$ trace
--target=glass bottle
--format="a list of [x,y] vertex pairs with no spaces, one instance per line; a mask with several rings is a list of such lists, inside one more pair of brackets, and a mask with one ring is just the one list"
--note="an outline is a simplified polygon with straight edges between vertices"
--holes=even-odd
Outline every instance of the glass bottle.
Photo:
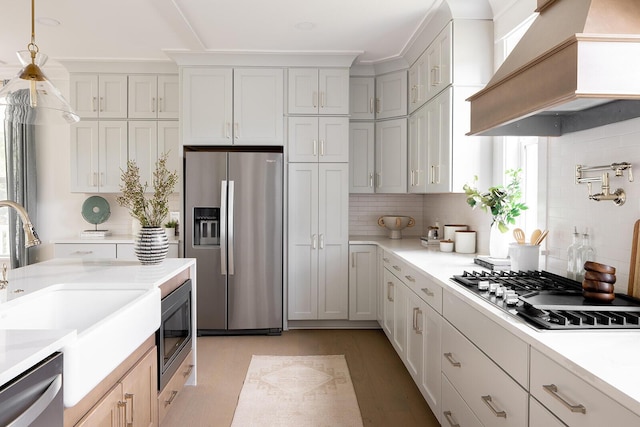
[[578,248],[577,253],[577,267],[576,280],[581,281],[584,279],[585,270],[584,267],[584,263],[587,261],[595,261],[595,250],[590,244],[589,236],[587,230],[582,236],[582,244]]
[[574,226],[574,229],[572,243],[567,250],[567,277],[573,280],[576,280],[577,266],[577,252],[578,248],[581,244],[580,237],[579,233],[577,231],[577,227]]

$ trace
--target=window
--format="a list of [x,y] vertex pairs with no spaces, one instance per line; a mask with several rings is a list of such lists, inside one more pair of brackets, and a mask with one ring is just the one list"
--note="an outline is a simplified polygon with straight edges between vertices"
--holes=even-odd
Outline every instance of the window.
[[[4,127],[4,119],[5,107],[0,105],[0,116],[2,124],[2,128],[0,131],[0,200],[7,200],[6,160],[6,157]],[[9,243],[8,208],[0,208],[0,259],[7,259],[10,257],[9,248]],[[7,82],[0,81],[0,88]]]

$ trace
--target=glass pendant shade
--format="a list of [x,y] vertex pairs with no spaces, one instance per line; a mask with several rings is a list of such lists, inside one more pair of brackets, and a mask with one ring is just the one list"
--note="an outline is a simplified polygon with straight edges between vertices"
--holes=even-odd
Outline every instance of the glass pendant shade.
[[17,52],[18,57],[23,67],[14,78],[9,81],[0,91],[0,105],[5,105],[5,120],[17,123],[41,125],[39,124],[74,123],[79,121],[79,117],[74,111],[58,89],[49,81],[40,68],[46,63],[48,57],[44,54],[28,50]]

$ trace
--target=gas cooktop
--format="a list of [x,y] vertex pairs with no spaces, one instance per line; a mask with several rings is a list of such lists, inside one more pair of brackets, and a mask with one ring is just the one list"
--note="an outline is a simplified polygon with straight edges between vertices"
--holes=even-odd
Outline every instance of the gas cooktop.
[[461,275],[452,276],[452,280],[494,305],[515,316],[522,317],[532,326],[538,329],[569,330],[584,329],[640,329],[640,300],[621,294],[615,294],[615,299],[610,302],[600,302],[583,298],[581,283],[555,274],[543,271],[514,272],[508,271],[466,271]]

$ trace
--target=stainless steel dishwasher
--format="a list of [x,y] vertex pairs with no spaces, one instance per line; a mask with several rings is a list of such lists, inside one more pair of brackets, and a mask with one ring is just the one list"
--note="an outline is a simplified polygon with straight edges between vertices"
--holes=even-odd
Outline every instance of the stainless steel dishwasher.
[[62,353],[54,353],[14,379],[0,387],[0,426],[15,427],[62,427],[64,414],[62,380],[62,370],[63,362]]

